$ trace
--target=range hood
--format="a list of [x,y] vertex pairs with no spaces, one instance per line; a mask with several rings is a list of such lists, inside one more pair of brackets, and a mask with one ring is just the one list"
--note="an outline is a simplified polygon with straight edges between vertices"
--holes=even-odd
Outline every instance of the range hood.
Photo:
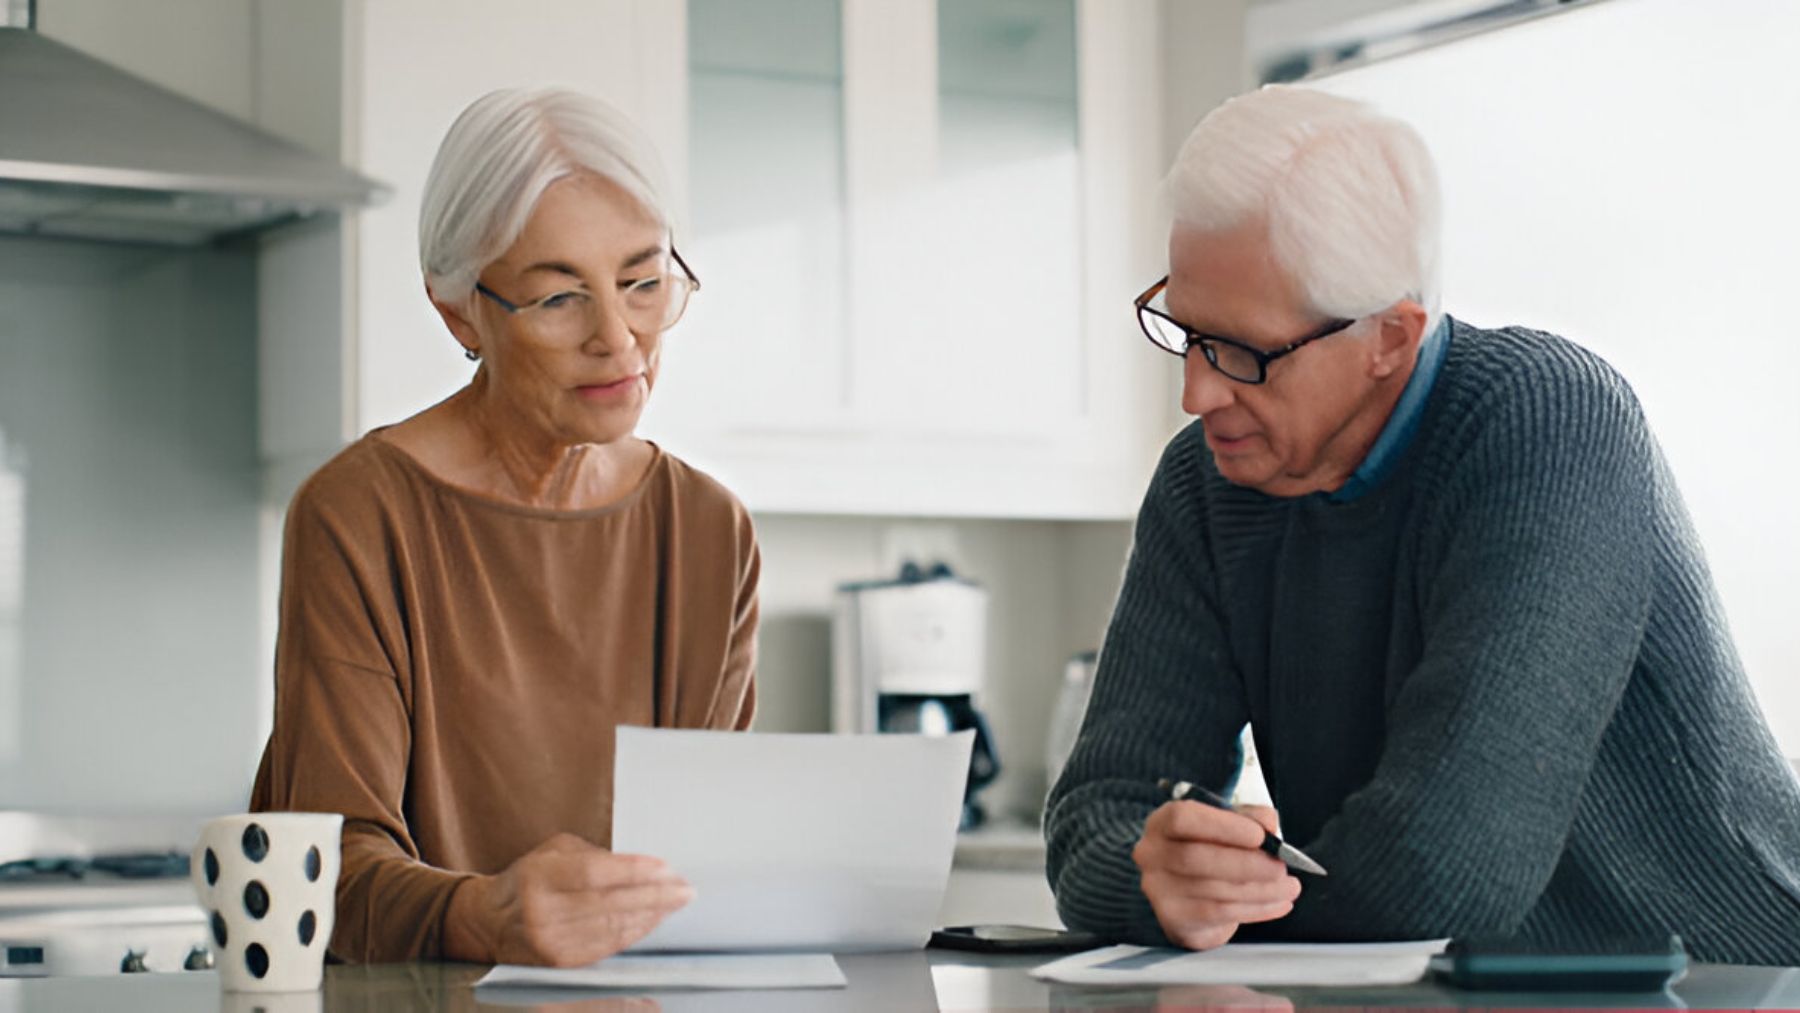
[[370,204],[386,195],[386,188],[333,162],[23,27],[0,27],[0,233],[196,246],[320,213]]

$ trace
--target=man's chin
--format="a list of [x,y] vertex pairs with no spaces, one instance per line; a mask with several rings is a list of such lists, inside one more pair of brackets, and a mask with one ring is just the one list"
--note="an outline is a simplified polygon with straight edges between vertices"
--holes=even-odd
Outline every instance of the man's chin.
[[1213,455],[1216,467],[1222,477],[1233,484],[1258,489],[1276,478],[1276,469],[1258,455],[1248,454],[1221,454],[1215,451]]

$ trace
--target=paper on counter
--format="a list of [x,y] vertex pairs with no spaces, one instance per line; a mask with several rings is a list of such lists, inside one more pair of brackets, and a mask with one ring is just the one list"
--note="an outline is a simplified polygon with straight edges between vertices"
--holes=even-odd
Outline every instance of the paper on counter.
[[1406,984],[1423,976],[1430,958],[1445,949],[1448,939],[1422,941],[1315,944],[1263,943],[1228,944],[1212,950],[1198,951],[1119,945],[1072,955],[1034,969],[1031,974],[1038,979],[1078,985],[1136,985],[1231,984],[1253,986],[1345,986]]
[[835,735],[750,733],[620,727],[614,773],[613,850],[659,856],[694,887],[695,898],[634,947],[633,951],[823,950],[845,952],[923,948],[936,920],[947,884],[973,741],[972,730],[945,736],[902,734]]
[[581,968],[555,968],[498,964],[475,986],[544,986],[574,988],[622,988],[643,989],[666,988],[744,989],[839,988],[847,986],[841,970],[830,954],[743,954],[617,955]]

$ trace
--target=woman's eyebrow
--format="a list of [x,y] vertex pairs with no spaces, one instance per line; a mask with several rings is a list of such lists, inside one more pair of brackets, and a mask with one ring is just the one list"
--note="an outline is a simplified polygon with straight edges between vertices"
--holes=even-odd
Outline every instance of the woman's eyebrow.
[[527,274],[538,271],[548,271],[565,274],[579,279],[580,274],[572,265],[561,261],[545,261],[532,264],[522,270],[520,274]]
[[621,270],[627,270],[640,265],[664,253],[665,249],[660,243],[635,252],[621,264]]
[[[563,261],[552,260],[533,263],[522,270],[521,275],[539,271],[548,271],[564,274],[579,279],[582,275],[573,265]],[[665,247],[659,243],[633,253],[622,262],[620,269],[627,270],[641,265],[665,252]]]

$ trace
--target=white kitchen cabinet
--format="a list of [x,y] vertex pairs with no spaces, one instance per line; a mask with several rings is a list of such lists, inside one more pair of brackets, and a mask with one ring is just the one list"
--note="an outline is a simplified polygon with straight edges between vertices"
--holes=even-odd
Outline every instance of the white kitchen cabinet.
[[1129,301],[1158,271],[1160,239],[1153,197],[1161,166],[1157,7],[1082,0],[754,0],[694,0],[689,5],[691,143],[684,171],[692,198],[692,238],[681,240],[705,286],[665,350],[665,371],[644,430],[727,481],[755,510],[792,512],[1079,518],[1131,517],[1167,428],[1167,363],[1141,347]]
[[366,174],[390,184],[394,194],[385,205],[358,215],[353,271],[356,345],[353,380],[356,431],[398,421],[443,398],[467,382],[472,368],[426,298],[418,261],[417,214],[431,159],[455,116],[476,97],[503,86],[564,85],[605,99],[642,124],[666,158],[679,165],[686,137],[680,125],[685,93],[681,5],[663,0],[542,0],[504,5],[465,0],[353,0],[346,6],[347,98],[353,115],[351,160]]
[[[387,203],[354,216],[343,236],[294,255],[338,260],[339,291],[322,298],[320,320],[345,326],[334,362],[306,352],[288,373],[311,377],[263,437],[273,459],[304,460],[323,432],[346,439],[417,412],[463,385],[472,371],[426,299],[417,261],[416,213],[432,154],[457,112],[485,91],[511,85],[562,84],[605,98],[643,125],[667,163],[678,217],[677,242],[703,281],[687,317],[667,339],[663,371],[642,432],[724,480],[758,512],[1122,519],[1132,515],[1164,436],[1172,361],[1154,354],[1137,334],[1129,299],[1160,271],[1160,225],[1153,194],[1162,168],[1157,6],[1092,0],[958,1],[940,26],[938,0],[536,0],[499,9],[469,0],[341,0],[340,157],[393,188]],[[1044,61],[1057,49],[1008,36],[1009,28],[1061,34],[1062,65]],[[280,337],[264,343],[272,362],[292,354]],[[339,396],[310,389],[336,378]]]

